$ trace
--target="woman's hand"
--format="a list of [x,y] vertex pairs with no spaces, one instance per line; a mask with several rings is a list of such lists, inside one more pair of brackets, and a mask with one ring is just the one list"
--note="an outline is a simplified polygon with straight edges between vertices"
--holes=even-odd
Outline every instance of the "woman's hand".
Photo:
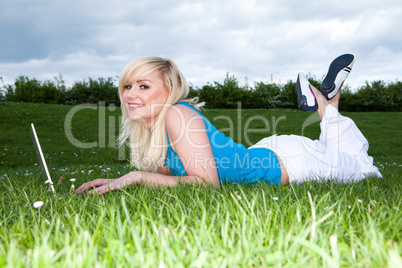
[[133,180],[132,176],[134,172],[131,172],[119,178],[115,179],[97,179],[83,184],[74,192],[77,194],[87,192],[90,194],[92,194],[96,193],[100,195],[108,192],[121,189],[128,185],[133,184]]
[[195,185],[201,184],[204,185],[212,184],[217,188],[219,188],[219,180],[215,179],[213,180],[195,175],[183,176],[179,177],[154,173],[139,171],[135,171],[127,174],[117,179],[97,179],[93,181],[85,183],[74,192],[78,194],[88,192],[86,193],[92,194],[96,193],[100,195],[112,191],[121,189],[128,185],[135,184],[140,184],[144,186],[153,187],[163,187],[161,188],[173,187],[180,183],[187,183]]

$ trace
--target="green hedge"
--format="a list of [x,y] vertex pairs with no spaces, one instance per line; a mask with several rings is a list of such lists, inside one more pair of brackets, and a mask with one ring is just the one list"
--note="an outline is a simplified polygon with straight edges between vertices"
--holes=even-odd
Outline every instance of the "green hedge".
[[[54,78],[54,81],[46,80],[42,82],[34,78],[30,79],[25,76],[19,76],[12,85],[2,85],[0,93],[0,100],[20,102],[33,102],[67,104],[96,103],[102,102],[106,105],[120,105],[117,90],[116,81],[111,78],[106,78],[91,79],[75,82],[71,87],[67,87],[61,75]],[[201,101],[206,101],[206,108],[227,109],[237,108],[240,102],[243,109],[255,109],[262,108],[266,109],[281,108],[297,108],[297,96],[295,90],[295,82],[289,81],[284,84],[257,82],[252,86],[247,85],[241,86],[236,78],[227,74],[222,84],[217,82],[209,83],[201,87],[190,86],[190,97],[199,97]],[[342,100],[339,108],[344,111],[401,111],[402,82],[398,81],[387,83],[379,80],[369,83],[353,91],[346,85],[342,90]],[[309,77],[309,81],[318,88],[321,82],[313,77]]]

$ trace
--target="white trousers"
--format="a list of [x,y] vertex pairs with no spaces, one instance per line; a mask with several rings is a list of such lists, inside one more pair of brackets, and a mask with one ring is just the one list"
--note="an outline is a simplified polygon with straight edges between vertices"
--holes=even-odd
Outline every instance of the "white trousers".
[[359,181],[370,175],[382,177],[377,167],[373,166],[373,158],[367,154],[369,146],[367,140],[351,119],[343,116],[331,105],[327,105],[323,117],[320,124],[321,132],[319,140],[312,140],[303,136],[289,135],[276,135],[263,139],[249,148],[267,148],[275,152],[282,160],[289,175],[289,179],[290,183],[294,183],[322,179],[330,179],[343,182]]

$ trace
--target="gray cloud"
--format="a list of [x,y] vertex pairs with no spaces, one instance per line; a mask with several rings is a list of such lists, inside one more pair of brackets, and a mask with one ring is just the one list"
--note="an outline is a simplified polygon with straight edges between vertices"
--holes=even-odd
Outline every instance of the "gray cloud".
[[50,79],[61,73],[69,83],[89,77],[116,77],[128,61],[141,56],[158,55],[175,60],[189,81],[195,85],[201,85],[215,81],[221,82],[228,71],[242,81],[247,77],[249,81],[270,81],[272,73],[275,82],[285,82],[290,79],[295,80],[298,72],[313,73],[318,79],[323,77],[332,58],[344,53],[354,53],[357,59],[348,83],[355,87],[376,79],[389,80],[401,79],[402,69],[399,63],[402,59],[400,26],[402,18],[402,8],[398,0],[364,1],[351,0],[342,4],[332,1],[282,1],[278,0],[260,1],[241,0],[159,1],[152,0],[126,1],[122,0],[106,1],[3,0],[0,4],[0,28],[2,41],[0,45],[0,75],[6,83],[11,83],[20,75],[42,79]]

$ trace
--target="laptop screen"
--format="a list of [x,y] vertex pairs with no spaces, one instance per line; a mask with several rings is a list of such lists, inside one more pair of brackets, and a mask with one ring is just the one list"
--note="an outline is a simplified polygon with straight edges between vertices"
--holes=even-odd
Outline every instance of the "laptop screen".
[[45,175],[46,179],[45,183],[48,184],[52,193],[55,193],[52,180],[50,176],[48,168],[42,151],[36,132],[33,122],[31,125],[31,134],[33,142],[35,146],[36,151],[40,164]]

